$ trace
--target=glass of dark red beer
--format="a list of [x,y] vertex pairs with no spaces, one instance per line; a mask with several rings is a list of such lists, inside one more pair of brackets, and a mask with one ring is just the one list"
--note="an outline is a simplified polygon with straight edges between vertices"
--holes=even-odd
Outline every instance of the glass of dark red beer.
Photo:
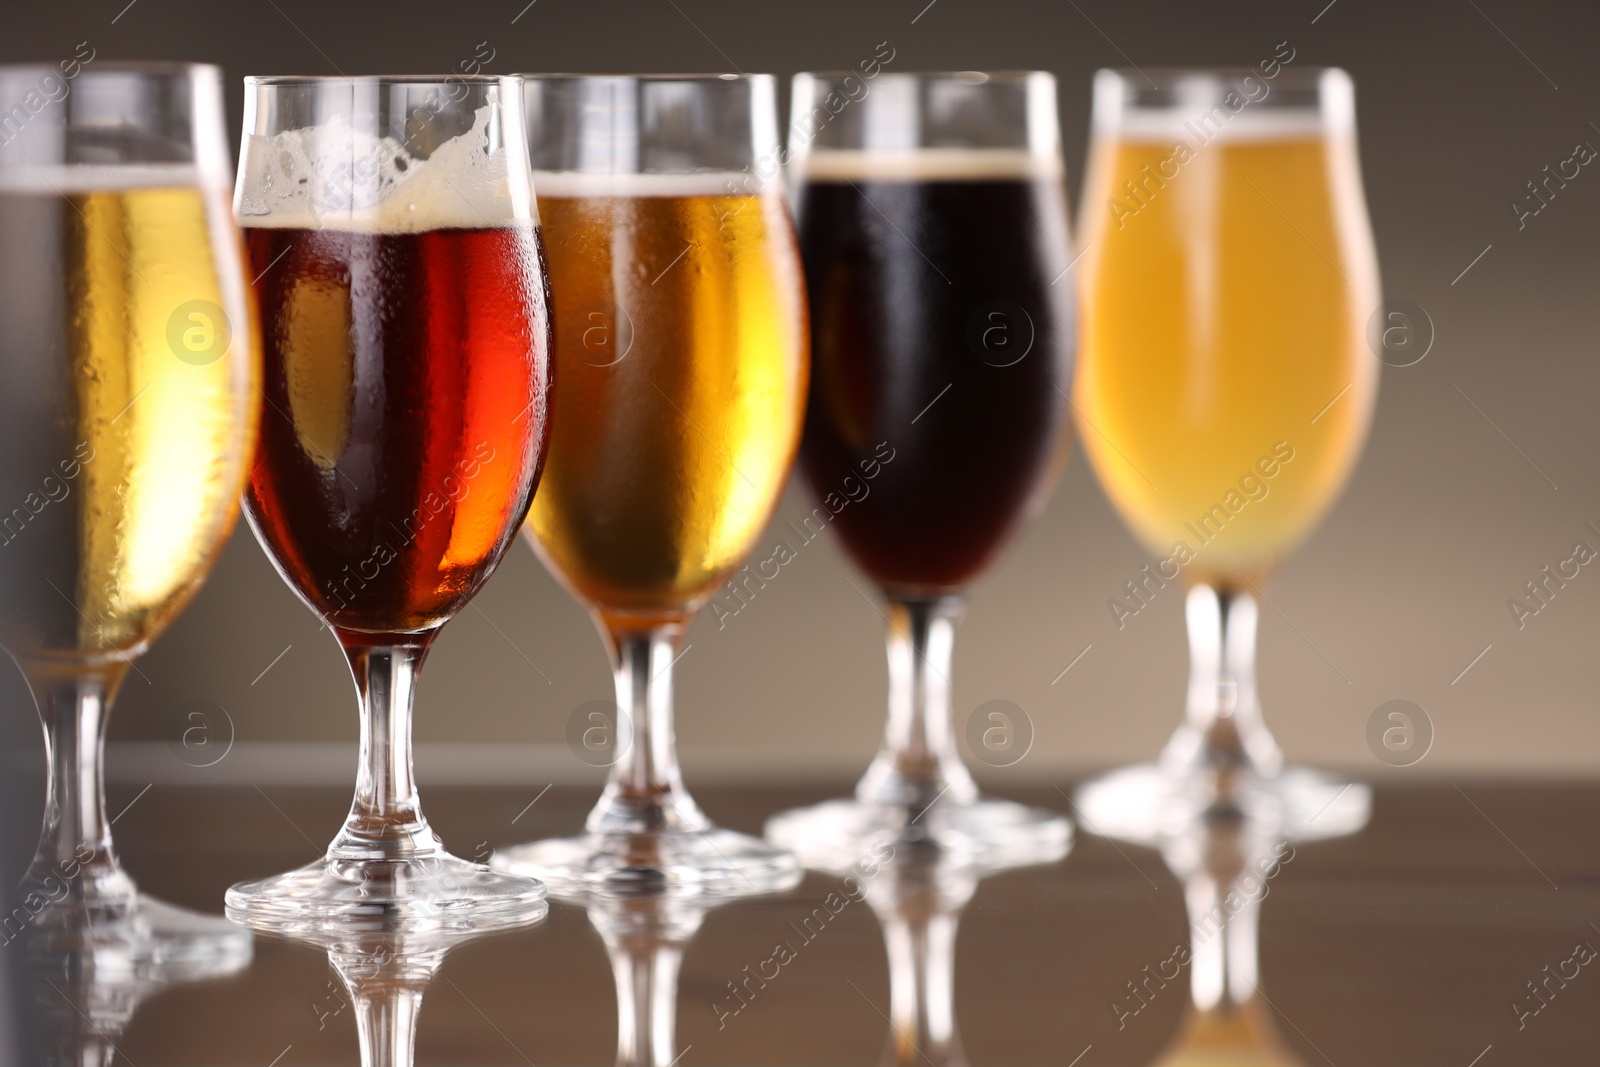
[[533,921],[546,911],[544,885],[450,856],[422,814],[412,772],[411,719],[415,679],[434,637],[493,573],[528,512],[545,454],[552,373],[544,260],[536,223],[519,82],[512,78],[249,78],[235,207],[244,231],[262,322],[265,371],[260,439],[244,502],[252,529],[285,581],[334,633],[349,660],[361,699],[360,766],[353,809],[323,860],[287,874],[235,886],[227,894],[228,916],[255,926],[294,930],[374,917],[466,929]]
[[[801,469],[842,548],[882,591],[888,624],[889,716],[885,742],[852,797],[781,814],[768,823],[767,835],[815,865],[836,848],[855,853],[881,838],[929,842],[957,852],[1058,853],[1070,840],[1070,823],[1056,813],[982,796],[956,748],[951,722],[951,648],[968,588],[1044,501],[1068,457],[1067,398],[1076,343],[1068,212],[1052,75],[1041,72],[888,73],[872,62],[855,72],[799,74],[793,84],[788,167],[811,311],[812,376],[801,450]],[[986,762],[1006,766],[1026,753],[1021,725],[994,711],[977,732]]]

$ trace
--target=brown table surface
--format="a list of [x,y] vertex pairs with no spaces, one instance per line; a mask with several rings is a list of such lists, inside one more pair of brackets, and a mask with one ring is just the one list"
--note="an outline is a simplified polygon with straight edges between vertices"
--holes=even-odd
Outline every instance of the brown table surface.
[[[1478,781],[1376,789],[1372,823],[1356,837],[1302,846],[1271,884],[1261,918],[1262,981],[1285,1041],[1304,1064],[1469,1066],[1592,1064],[1600,1057],[1600,972],[1587,967],[1521,1028],[1511,1005],[1545,969],[1570,957],[1576,943],[1600,944],[1600,786]],[[1173,1034],[1187,995],[1179,979],[1120,1029],[1111,1004],[1146,965],[1165,960],[1188,935],[1180,886],[1155,852],[1081,834],[1066,861],[986,877],[962,915],[956,950],[955,1009],[966,1057],[974,1065],[1050,1064],[1059,1067],[1149,1063]],[[727,903],[708,914],[684,957],[676,1018],[681,1067],[709,1064],[875,1064],[884,1056],[890,991],[880,925],[870,907],[849,905],[746,1009],[719,1029],[713,1003],[838,881],[815,873],[788,895]],[[542,926],[463,944],[447,957],[422,1004],[416,1053],[420,1064],[611,1064],[616,1048],[616,997],[607,955],[582,909],[556,904]],[[308,946],[258,938],[254,963],[235,977],[167,988],[147,998],[116,1043],[124,1062],[137,1066],[217,1064],[290,1067],[358,1063],[355,1025],[323,953]],[[227,884],[308,862],[335,831],[349,800],[344,789],[173,788],[152,790],[115,827],[124,861],[146,892],[189,907],[216,912]],[[424,796],[433,824],[457,854],[576,830],[595,790],[556,787],[512,823],[537,790],[432,788]],[[701,789],[696,794],[713,819],[734,828],[756,832],[769,812],[839,794],[845,782],[809,788]],[[1049,788],[1012,795],[1053,808],[1065,803]]]

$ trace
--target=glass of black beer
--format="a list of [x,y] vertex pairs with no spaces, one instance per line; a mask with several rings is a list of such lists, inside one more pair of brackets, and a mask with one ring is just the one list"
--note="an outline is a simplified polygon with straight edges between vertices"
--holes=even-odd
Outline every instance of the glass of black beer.
[[[812,377],[801,454],[804,475],[846,552],[884,593],[889,624],[889,719],[884,745],[851,798],[781,814],[768,823],[768,837],[809,856],[832,844],[855,851],[878,837],[930,841],[956,851],[1047,853],[1070,841],[1070,825],[1058,814],[981,796],[955,745],[951,723],[951,649],[968,587],[1042,503],[1068,457],[1067,400],[1076,341],[1068,214],[1052,75],[1039,72],[884,73],[875,65],[860,72],[801,74],[795,79],[788,165],[811,307]],[[1024,755],[1029,737],[1002,711],[980,724],[977,756],[996,766]]]

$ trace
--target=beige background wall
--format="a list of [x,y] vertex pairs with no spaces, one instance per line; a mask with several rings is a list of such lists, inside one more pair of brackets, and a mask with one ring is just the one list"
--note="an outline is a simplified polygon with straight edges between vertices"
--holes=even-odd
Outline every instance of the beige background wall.
[[[1588,568],[1519,633],[1505,602],[1545,565],[1566,558],[1588,519],[1600,524],[1596,269],[1600,174],[1587,168],[1519,233],[1509,201],[1545,166],[1566,158],[1580,138],[1600,148],[1599,72],[1587,50],[1600,35],[1600,9],[1579,4],[1484,5],[1514,46],[1471,5],[1337,3],[1312,22],[1322,4],[1077,4],[957,0],[905,3],[730,4],[697,0],[619,5],[542,0],[511,24],[521,3],[460,5],[445,22],[432,4],[331,5],[281,0],[279,7],[148,3],[109,23],[119,4],[12,13],[0,50],[4,59],[55,57],[88,37],[104,56],[187,56],[225,62],[230,84],[244,74],[449,68],[485,39],[497,50],[489,69],[794,69],[850,66],[886,39],[898,50],[891,69],[1041,67],[1058,73],[1073,192],[1081,172],[1091,70],[1131,59],[1141,65],[1250,63],[1288,39],[1300,64],[1346,64],[1355,76],[1367,186],[1388,295],[1420,302],[1435,321],[1438,341],[1421,365],[1385,372],[1371,443],[1345,499],[1270,587],[1262,628],[1262,692],[1271,725],[1291,758],[1381,772],[1363,734],[1371,711],[1393,697],[1421,704],[1438,730],[1434,749],[1410,775],[1501,771],[1587,775],[1600,766],[1599,568]],[[1003,697],[1026,709],[1038,730],[1034,752],[1005,775],[1035,778],[1152,755],[1178,719],[1186,666],[1180,594],[1173,587],[1120,633],[1104,603],[1144,562],[1077,455],[1045,512],[977,589],[956,648],[957,723],[983,701]],[[826,533],[720,632],[709,617],[694,629],[679,669],[680,738],[690,775],[824,769],[853,775],[873,753],[884,709],[882,619],[846,580],[859,583]],[[262,755],[259,742],[353,742],[354,697],[335,643],[284,587],[242,525],[209,586],[131,677],[113,722],[117,740],[164,742],[176,737],[175,709],[194,699],[225,707],[241,747],[209,772],[187,772],[163,747],[127,749],[116,757],[124,777],[193,774],[253,776],[324,767],[338,781],[350,776],[347,757]],[[589,622],[520,543],[473,608],[446,629],[423,675],[417,732],[423,743],[473,743],[500,773],[544,780],[587,773],[563,749],[565,722],[577,704],[610,694],[603,649]],[[0,672],[0,702],[9,735],[32,738],[26,694],[8,663]],[[462,751],[428,753],[444,774]],[[792,490],[780,519],[808,505]]]

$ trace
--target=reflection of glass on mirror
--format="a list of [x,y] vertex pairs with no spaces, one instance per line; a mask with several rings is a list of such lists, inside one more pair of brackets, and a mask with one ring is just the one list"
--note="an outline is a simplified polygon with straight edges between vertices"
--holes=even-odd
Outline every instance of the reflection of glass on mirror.
[[1240,817],[1236,810],[1218,809],[1163,842],[1163,855],[1171,869],[1183,880],[1190,928],[1189,958],[1191,1002],[1176,1038],[1151,1067],[1302,1067],[1285,1047],[1271,1020],[1272,1009],[1260,989],[1258,936],[1260,908],[1270,882],[1294,856],[1294,848],[1269,824]]
[[[223,978],[246,970],[252,959],[252,941],[243,930],[221,944],[239,948],[207,957],[185,956],[181,941],[175,958],[164,960],[148,956],[131,960],[111,941],[63,947],[57,930],[31,925],[6,944],[20,945],[21,965],[12,973],[24,980],[30,1012],[18,1021],[16,1037],[25,1054],[15,1062],[90,1067],[104,1067],[121,1058],[118,1042],[144,1000],[175,985]],[[144,897],[133,919],[154,916],[156,920],[144,935],[195,919],[191,914]],[[0,1038],[0,1063],[5,1063],[5,1042]],[[5,1021],[5,1009],[0,1006],[0,1024]]]
[[953,853],[925,842],[880,843],[852,860],[847,851],[820,840],[813,851],[799,854],[806,866],[841,875],[852,898],[863,895],[878,918],[883,931],[890,978],[889,1033],[881,1064],[885,1067],[961,1067],[967,1062],[957,1030],[954,1005],[955,947],[961,911],[972,898],[981,879],[1004,870],[1055,862],[1067,854],[1068,842],[1041,843],[1035,839],[1027,847]]
[[[461,944],[519,926],[515,923],[488,928],[463,925],[454,928],[377,919],[299,928],[271,935],[303,942],[326,950],[329,962],[350,995],[356,1023],[362,1067],[412,1067],[419,1014],[425,992],[449,952]],[[542,921],[546,912],[536,910],[527,913],[519,925],[524,928]]]
[[670,1067],[686,1050],[675,1047],[678,977],[684,953],[707,912],[716,904],[715,898],[674,895],[645,894],[621,896],[595,896],[589,899],[588,917],[606,945],[616,985],[618,1022],[617,1067]]

